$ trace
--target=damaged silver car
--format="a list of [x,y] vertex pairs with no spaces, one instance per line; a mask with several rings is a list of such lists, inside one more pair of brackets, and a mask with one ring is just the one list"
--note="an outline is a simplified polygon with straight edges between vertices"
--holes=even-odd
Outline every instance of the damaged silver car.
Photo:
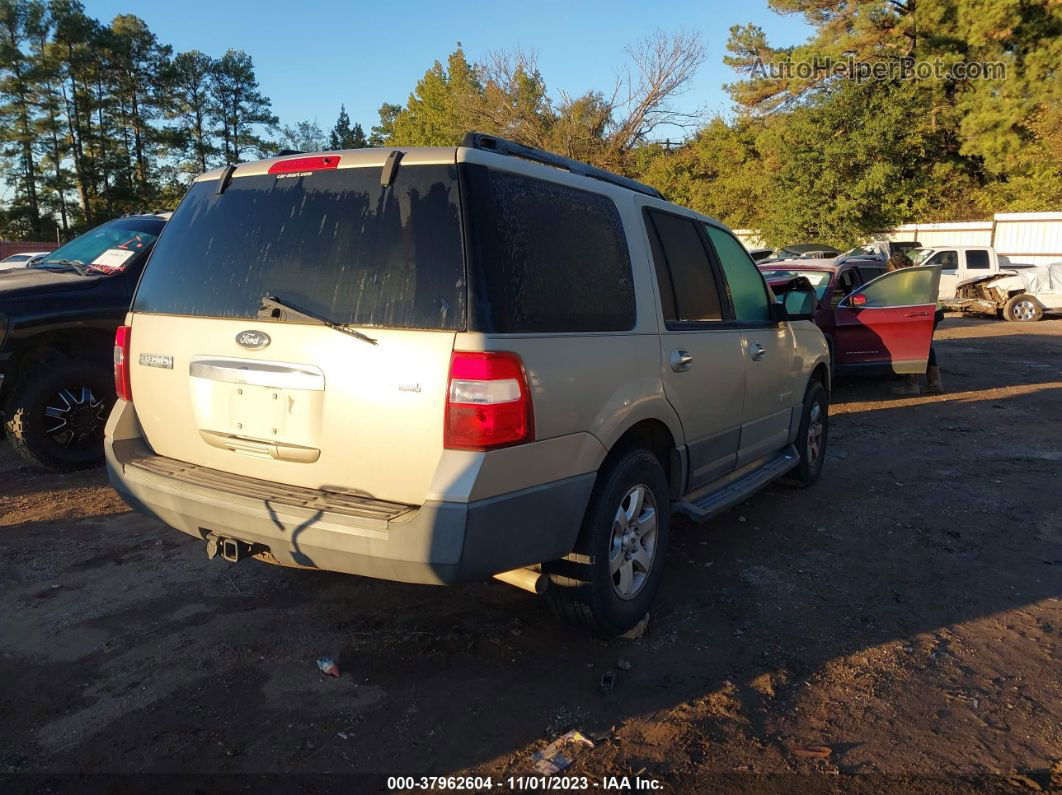
[[1046,312],[1062,312],[1062,261],[1055,263],[985,276],[960,282],[957,286],[955,299],[944,302],[945,308],[962,311],[994,314],[1009,321],[1020,322],[1032,322],[1042,320]]

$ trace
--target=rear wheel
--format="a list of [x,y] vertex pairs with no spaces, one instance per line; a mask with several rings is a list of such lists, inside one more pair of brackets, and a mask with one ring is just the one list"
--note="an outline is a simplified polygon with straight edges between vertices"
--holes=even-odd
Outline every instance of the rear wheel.
[[113,376],[109,370],[87,362],[62,359],[44,362],[23,376],[6,407],[5,434],[13,449],[31,463],[58,471],[78,469],[99,464],[103,458],[103,433],[108,413],[114,401]]
[[812,485],[819,479],[824,461],[828,436],[828,399],[822,383],[813,378],[806,391],[801,422],[797,437],[796,444],[800,457],[800,462],[782,481],[798,487],[807,487]]
[[1043,316],[1043,306],[1030,294],[1019,294],[1009,299],[1005,306],[1003,315],[1006,320],[1016,322],[1033,322],[1041,320]]
[[585,515],[576,551],[564,559],[546,564],[544,569],[550,576],[551,583],[546,595],[551,607],[563,619],[603,635],[620,635],[634,627],[647,613],[660,585],[669,535],[670,501],[667,480],[659,460],[650,451],[635,449],[619,455],[607,463],[600,472]]

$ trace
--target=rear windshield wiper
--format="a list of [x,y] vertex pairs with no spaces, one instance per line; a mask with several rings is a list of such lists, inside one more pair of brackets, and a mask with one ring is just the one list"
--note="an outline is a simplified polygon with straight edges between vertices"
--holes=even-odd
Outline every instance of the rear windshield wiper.
[[258,311],[258,318],[263,319],[285,319],[286,315],[295,316],[320,324],[373,345],[377,345],[379,341],[346,325],[336,323],[328,319],[308,312],[281,301],[274,296],[264,295],[261,300],[261,305]]

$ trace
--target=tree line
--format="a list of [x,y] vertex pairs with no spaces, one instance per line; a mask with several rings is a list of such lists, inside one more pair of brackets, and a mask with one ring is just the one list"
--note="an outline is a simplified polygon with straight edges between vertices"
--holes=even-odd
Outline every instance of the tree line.
[[[404,104],[384,103],[368,132],[341,107],[336,123],[325,132],[315,120],[281,125],[258,84],[250,55],[234,49],[216,58],[197,51],[174,54],[138,17],[122,14],[106,25],[88,16],[77,0],[0,0],[0,151],[10,198],[0,206],[0,237],[49,239],[58,228],[62,237],[124,212],[175,207],[192,176],[213,166],[271,155],[284,148],[308,151],[390,145],[456,145],[468,130],[494,133],[652,183],[669,198],[738,227],[756,228],[771,244],[811,239],[844,246],[902,222],[987,217],[996,211],[1059,209],[1062,201],[1062,5],[1046,0],[888,0],[769,0],[780,13],[802,14],[815,33],[801,46],[776,49],[754,25],[732,28],[725,59],[738,75],[728,88],[735,110],[726,117],[679,112],[674,101],[688,90],[707,53],[698,33],[653,33],[626,48],[625,64],[612,85],[575,95],[550,91],[532,51],[497,52],[474,62],[459,48],[424,72]],[[1006,66],[1006,79],[884,71],[879,79],[766,67],[827,61],[863,64],[993,62]],[[658,141],[677,132],[684,141],[676,147]]]
[[2,206],[1,236],[45,239],[70,236],[72,232],[120,214],[173,207],[193,175],[222,162],[233,162],[266,153],[272,145],[260,135],[262,127],[277,124],[268,100],[259,89],[250,55],[231,49],[216,59],[198,51],[175,53],[136,16],[122,14],[106,25],[87,15],[79,0],[0,0],[0,156],[10,199]]

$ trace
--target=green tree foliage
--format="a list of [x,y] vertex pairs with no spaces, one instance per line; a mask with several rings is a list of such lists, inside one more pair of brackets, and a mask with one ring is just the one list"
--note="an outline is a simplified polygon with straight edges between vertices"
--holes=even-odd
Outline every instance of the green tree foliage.
[[220,138],[222,157],[229,163],[239,163],[247,153],[260,155],[270,151],[271,144],[255,132],[258,126],[276,127],[279,120],[271,112],[269,99],[261,93],[255,76],[251,57],[243,51],[230,49],[212,66],[208,89],[212,102],[211,106],[212,116],[216,126],[212,132]]
[[80,0],[0,0],[0,163],[7,202],[0,216],[0,237],[54,239],[124,213],[173,207],[192,176],[222,163],[257,156],[275,146],[264,133],[274,132],[277,121],[255,78],[253,64],[248,54],[233,50],[217,59],[196,51],[175,55],[141,19],[131,14],[119,15],[106,25],[88,16]]
[[301,121],[293,125],[286,125],[281,128],[281,143],[284,148],[307,152],[321,151],[332,148],[329,144],[329,139],[316,121]]
[[460,48],[450,55],[445,66],[438,61],[425,73],[402,108],[386,104],[381,110],[381,125],[373,128],[375,142],[397,145],[456,145],[470,129],[490,133],[620,171],[629,171],[637,159],[635,153],[661,125],[685,124],[693,118],[677,112],[670,102],[686,89],[706,55],[698,35],[684,32],[671,35],[658,31],[626,49],[630,65],[608,92],[591,90],[579,96],[551,95],[532,55],[522,52],[492,54],[484,63],[471,63]]
[[466,58],[462,50],[458,49],[449,56],[445,69],[438,60],[418,83],[403,109],[394,120],[389,143],[400,146],[443,145],[457,145],[469,128],[468,121],[476,118],[479,101],[483,90],[477,70]]
[[388,103],[383,103],[378,111],[379,122],[370,128],[370,134],[368,138],[368,145],[374,147],[385,146],[393,138],[395,121],[402,110],[402,106]]
[[[1062,6],[1050,0],[769,0],[773,10],[800,15],[816,30],[806,43],[795,47],[772,48],[763,31],[753,25],[732,28],[726,60],[743,78],[729,87],[739,114],[724,136],[717,123],[714,132],[723,137],[752,125],[757,127],[758,173],[766,175],[771,189],[760,194],[759,204],[722,217],[758,227],[770,241],[810,237],[843,244],[906,221],[983,218],[1001,210],[1051,210],[1062,204]],[[1002,65],[1006,79],[982,79],[953,67],[971,62]],[[786,62],[811,64],[821,68],[788,72],[770,68]],[[679,172],[692,153],[670,155],[675,164],[654,168]],[[893,69],[875,80],[871,68]],[[932,74],[913,70],[917,63],[934,69]],[[839,74],[832,67],[841,64],[849,71]],[[851,79],[862,68],[864,81]]]
[[219,152],[210,128],[210,120],[213,114],[209,89],[213,60],[208,55],[196,50],[178,54],[172,61],[167,79],[170,101],[167,107],[167,119],[177,122],[169,127],[174,153],[179,159],[182,170],[193,174],[204,172]]
[[[222,164],[262,156],[282,146],[305,150],[360,148],[366,145],[456,145],[470,129],[495,134],[646,180],[673,199],[738,227],[755,227],[771,243],[816,239],[844,246],[901,222],[984,218],[997,211],[1058,209],[1062,201],[1062,7],[1057,0],[768,0],[776,12],[802,16],[814,29],[806,43],[775,48],[759,27],[733,27],[724,60],[736,70],[733,116],[706,119],[677,112],[672,101],[686,90],[706,55],[697,34],[655,32],[626,49],[626,64],[612,86],[594,86],[574,95],[551,91],[531,52],[499,52],[473,62],[460,48],[428,69],[402,105],[383,103],[367,136],[342,105],[335,123],[327,132],[309,120],[281,127],[257,81],[251,56],[233,49],[218,58],[196,51],[174,54],[139,17],[125,13],[105,25],[87,14],[80,0],[0,0],[0,152],[6,201],[0,209],[0,236],[52,238],[125,212],[174,206],[192,176]],[[980,79],[948,68],[966,62],[1001,64],[1006,79]],[[884,77],[854,79],[830,67],[893,67]],[[898,74],[895,69],[914,62],[942,66],[943,75]],[[658,143],[664,134],[674,138],[677,126],[690,132],[678,147]],[[808,71],[771,69],[786,61],[819,67]]]
[[363,148],[370,145],[359,122],[352,125],[344,105],[341,105],[340,112],[328,140],[328,149],[334,150]]
[[37,110],[34,100],[35,68],[32,58],[25,52],[33,23],[32,18],[39,10],[29,4],[12,0],[0,0],[0,148],[6,170],[14,184],[16,199],[9,213],[8,222],[24,235],[41,235],[44,228],[38,189],[40,176],[35,148],[37,119]]

